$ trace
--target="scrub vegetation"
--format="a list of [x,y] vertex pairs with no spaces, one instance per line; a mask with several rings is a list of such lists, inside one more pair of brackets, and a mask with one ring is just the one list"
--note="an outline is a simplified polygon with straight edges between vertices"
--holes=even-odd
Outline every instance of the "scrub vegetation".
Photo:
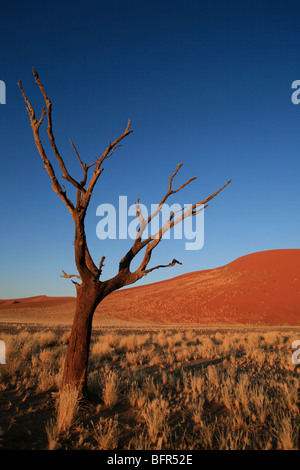
[[88,383],[89,397],[81,397],[76,389],[71,387],[61,388],[63,366],[70,332],[60,329],[50,331],[24,330],[20,327],[10,327],[0,336],[6,345],[6,364],[0,366],[1,381],[0,386],[0,446],[5,449],[153,449],[157,450],[244,449],[299,449],[299,384],[298,367],[292,361],[292,344],[298,334],[287,328],[217,328],[130,330],[104,329],[93,332],[90,349]]

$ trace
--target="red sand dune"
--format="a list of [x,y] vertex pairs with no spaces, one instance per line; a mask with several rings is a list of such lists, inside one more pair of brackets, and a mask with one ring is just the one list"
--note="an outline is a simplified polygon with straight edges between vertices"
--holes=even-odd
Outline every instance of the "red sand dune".
[[34,307],[32,308],[49,307],[67,303],[74,301],[74,297],[49,297],[45,295],[36,296],[32,297],[15,299],[4,299],[0,300],[0,307],[4,308],[10,305],[16,308],[27,308]]
[[275,250],[255,253],[242,257],[227,265],[216,269],[194,272],[157,283],[116,292],[107,297],[99,307],[96,316],[111,316],[125,319],[148,320],[155,323],[214,324],[231,324],[300,325],[300,249],[290,249],[288,250]]
[[[94,323],[100,325],[106,319],[115,319],[115,325],[120,320],[124,321],[160,324],[200,324],[204,325],[217,324],[282,325],[300,325],[300,249],[289,249],[260,252],[242,257],[225,266],[216,269],[194,272],[176,277],[172,279],[144,286],[128,288],[113,293],[100,304],[95,314]],[[38,318],[42,321],[43,309],[47,312],[47,320],[56,318],[57,323],[64,323],[63,319],[71,321],[75,304],[74,298],[57,298],[41,296],[24,299],[6,300],[0,301],[0,321],[9,321],[9,314],[18,311],[22,314],[22,321],[35,321],[38,311]]]

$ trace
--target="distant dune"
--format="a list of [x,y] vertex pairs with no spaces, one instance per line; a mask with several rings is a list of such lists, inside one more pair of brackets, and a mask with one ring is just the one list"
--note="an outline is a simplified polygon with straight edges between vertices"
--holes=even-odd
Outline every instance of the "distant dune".
[[[102,302],[95,313],[94,324],[99,325],[107,323],[108,319],[121,326],[127,323],[146,324],[186,324],[213,325],[217,324],[238,325],[300,325],[300,249],[288,249],[259,252],[239,258],[227,265],[216,269],[194,272],[176,277],[172,279],[144,286],[128,288],[113,293]],[[71,324],[75,303],[75,298],[57,298],[41,296],[24,299],[0,300],[0,322],[19,322]]]
[[3,306],[14,305],[15,307],[17,303],[20,308],[43,307],[54,306],[74,301],[74,297],[49,297],[45,295],[38,296],[25,298],[15,299],[0,300],[0,307]]

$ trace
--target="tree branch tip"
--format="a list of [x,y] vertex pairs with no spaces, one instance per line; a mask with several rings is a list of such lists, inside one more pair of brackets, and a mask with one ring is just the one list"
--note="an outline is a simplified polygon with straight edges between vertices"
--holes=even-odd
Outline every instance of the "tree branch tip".
[[62,270],[63,275],[62,275],[59,277],[65,278],[69,278],[73,281],[71,282],[75,282],[70,278],[75,277],[79,279],[82,279],[79,275],[73,274],[70,275],[66,274],[64,270]]
[[104,266],[105,256],[102,256],[102,257],[99,264],[99,277],[100,277],[102,273],[102,269]]

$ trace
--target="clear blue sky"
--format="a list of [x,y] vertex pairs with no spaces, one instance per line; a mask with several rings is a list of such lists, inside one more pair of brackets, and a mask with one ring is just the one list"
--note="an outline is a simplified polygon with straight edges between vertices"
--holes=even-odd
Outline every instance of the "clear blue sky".
[[153,258],[153,264],[170,262],[174,257],[183,262],[182,266],[153,272],[143,282],[154,282],[188,272],[220,266],[248,253],[270,249],[299,248],[300,216],[299,206],[300,198],[300,107],[291,102],[291,83],[300,78],[300,3],[296,1],[158,1],[95,1],[50,1],[6,2],[1,5],[1,45],[0,78],[6,82],[7,104],[0,105],[1,205],[1,264],[0,299],[38,295],[75,295],[72,282],[60,278],[61,270],[76,272],[73,256],[74,227],[70,214],[51,188],[50,181],[35,147],[27,113],[16,82],[21,78],[25,90],[39,115],[43,102],[32,75],[32,67],[36,68],[53,104],[53,125],[57,143],[71,174],[80,178],[80,167],[68,140],[73,139],[84,161],[91,163],[102,153],[108,143],[123,131],[130,117],[134,131],[105,166],[93,196],[86,222],[89,249],[97,262],[106,255],[104,278],[112,276],[131,241],[100,241],[96,236],[96,207],[102,203],[117,203],[119,195],[126,195],[131,205],[138,196],[145,205],[158,202],[167,188],[169,177],[180,161],[185,164],[175,180],[180,184],[191,176],[199,178],[170,202],[192,203],[213,192],[232,177],[232,184],[215,199],[205,213],[205,245],[200,251],[186,251],[182,240],[161,243]]

